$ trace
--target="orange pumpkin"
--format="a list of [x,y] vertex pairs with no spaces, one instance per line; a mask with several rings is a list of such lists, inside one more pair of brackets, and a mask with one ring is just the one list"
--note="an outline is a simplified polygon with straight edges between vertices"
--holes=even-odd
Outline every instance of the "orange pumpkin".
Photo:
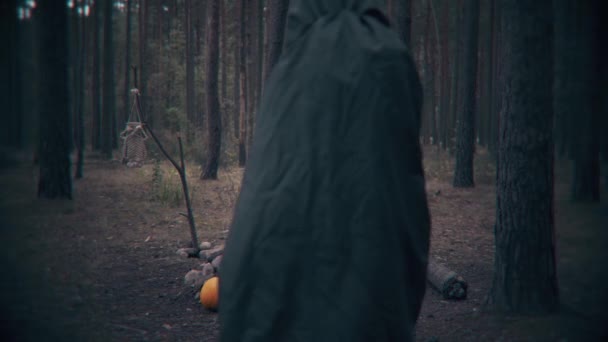
[[219,299],[219,279],[216,275],[206,281],[202,287],[200,293],[200,301],[202,305],[206,308],[210,310],[216,311],[218,309]]

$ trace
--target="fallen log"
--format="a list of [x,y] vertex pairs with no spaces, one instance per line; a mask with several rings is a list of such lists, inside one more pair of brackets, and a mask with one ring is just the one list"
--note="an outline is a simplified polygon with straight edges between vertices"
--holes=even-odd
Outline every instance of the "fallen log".
[[431,286],[441,294],[444,299],[466,299],[468,284],[462,277],[453,271],[431,259],[428,264],[427,279]]

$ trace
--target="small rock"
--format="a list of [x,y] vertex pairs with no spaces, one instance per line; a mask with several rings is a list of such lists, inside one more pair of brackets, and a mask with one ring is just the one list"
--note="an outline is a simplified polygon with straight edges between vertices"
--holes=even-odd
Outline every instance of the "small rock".
[[202,271],[204,276],[213,276],[215,272],[214,266],[210,263],[206,263],[205,265],[204,263],[203,269]]
[[204,272],[204,271],[195,270],[191,270],[186,274],[184,278],[184,282],[186,286],[190,286],[197,289],[201,287],[208,278],[207,274],[206,276]]
[[181,256],[184,257],[195,257],[197,254],[197,250],[194,248],[179,248],[176,253]]
[[207,250],[212,248],[212,246],[210,242],[206,241],[200,243],[200,249],[203,250]]
[[207,254],[205,250],[201,250],[198,255],[199,259],[204,260],[206,261],[207,259]]
[[[211,262],[218,256],[222,254],[223,254],[224,249],[224,245],[219,245],[221,246],[218,246],[209,250],[203,251],[205,252],[204,255],[206,260],[210,262]],[[201,258],[202,259],[203,255],[199,255]]]
[[219,272],[220,269],[223,256],[224,255],[220,255],[216,257],[215,257],[211,263],[213,266],[216,272]]

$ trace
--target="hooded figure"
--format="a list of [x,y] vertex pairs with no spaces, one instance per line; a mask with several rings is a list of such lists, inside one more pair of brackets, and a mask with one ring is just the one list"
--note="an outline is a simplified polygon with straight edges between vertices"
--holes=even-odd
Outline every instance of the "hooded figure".
[[256,124],[256,130],[224,255],[220,278],[220,333],[222,342],[302,342],[411,341],[425,289],[430,227],[419,141],[422,91],[412,58],[396,33],[389,28],[376,0],[291,0],[287,21],[285,50],[266,84]]

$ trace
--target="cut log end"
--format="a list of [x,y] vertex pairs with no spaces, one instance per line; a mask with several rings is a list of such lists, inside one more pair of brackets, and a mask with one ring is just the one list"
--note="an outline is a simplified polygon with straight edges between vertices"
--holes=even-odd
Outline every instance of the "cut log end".
[[446,267],[430,259],[428,267],[427,279],[433,288],[439,292],[443,297],[445,299],[454,299],[459,300],[466,299],[468,285],[466,281],[460,276]]

